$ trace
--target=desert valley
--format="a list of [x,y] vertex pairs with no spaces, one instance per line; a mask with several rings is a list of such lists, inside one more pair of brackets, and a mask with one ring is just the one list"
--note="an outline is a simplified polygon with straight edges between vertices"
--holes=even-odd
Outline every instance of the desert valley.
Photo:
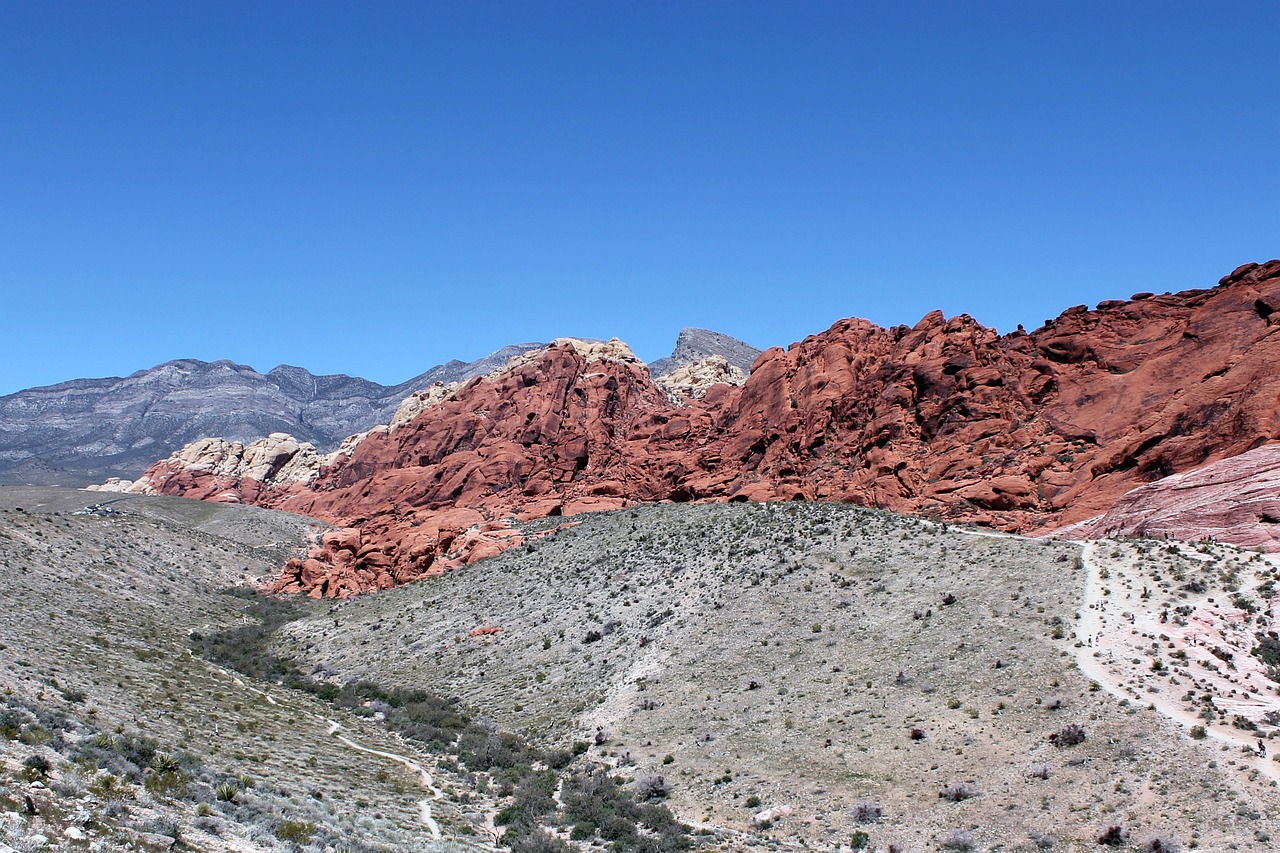
[[1272,850],[1280,835],[1280,636],[1275,625],[1280,539],[1280,260],[1240,266],[1212,287],[1071,307],[1036,330],[1000,334],[963,315],[889,328],[850,318],[788,347],[761,350],[712,331],[686,330],[671,357],[647,366],[623,342],[570,339],[516,346],[479,362],[444,365],[396,387],[278,367],[266,375],[233,363],[174,362],[118,380],[86,380],[0,397],[0,458],[12,475],[0,490],[3,612],[0,622],[0,850],[536,851],[825,850]]

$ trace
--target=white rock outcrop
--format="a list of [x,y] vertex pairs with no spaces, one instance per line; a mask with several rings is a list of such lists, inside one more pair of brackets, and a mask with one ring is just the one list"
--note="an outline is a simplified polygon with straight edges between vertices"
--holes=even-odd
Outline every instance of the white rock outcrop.
[[723,356],[712,355],[677,368],[670,373],[654,379],[655,384],[667,391],[669,397],[678,405],[682,397],[702,398],[711,387],[717,384],[742,385],[747,380],[747,374],[740,368],[729,363]]

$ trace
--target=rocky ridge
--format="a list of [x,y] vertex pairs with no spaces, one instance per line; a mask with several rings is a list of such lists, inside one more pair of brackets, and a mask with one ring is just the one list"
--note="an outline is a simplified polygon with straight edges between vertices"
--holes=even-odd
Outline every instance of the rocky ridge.
[[650,366],[651,376],[662,377],[682,367],[692,365],[712,356],[718,356],[745,374],[750,372],[751,366],[762,351],[742,341],[714,331],[686,327],[679,332],[676,345],[671,355],[653,362]]
[[676,368],[669,373],[655,377],[654,383],[667,390],[674,405],[681,405],[685,395],[695,398],[705,397],[713,385],[724,384],[739,386],[745,383],[747,375],[742,369],[728,362],[723,356],[711,355],[697,361]]
[[761,354],[743,385],[716,384],[676,405],[624,345],[560,341],[468,383],[397,430],[372,433],[344,459],[322,469],[311,483],[224,475],[162,461],[143,477],[150,491],[204,498],[224,496],[309,514],[359,532],[289,565],[275,589],[344,596],[444,571],[521,540],[505,519],[564,515],[660,500],[834,500],[983,524],[1011,531],[1040,531],[1101,515],[1133,488],[1280,440],[1280,312],[1280,261],[1241,266],[1214,288],[1073,307],[1035,331],[1000,335],[964,314],[949,319],[934,311],[912,327],[883,328],[859,319],[841,320],[824,333]]
[[511,345],[474,362],[450,361],[392,387],[345,375],[317,376],[302,368],[282,364],[265,374],[227,360],[210,363],[192,359],[175,360],[122,378],[80,379],[0,397],[0,482],[56,483],[82,485],[112,477],[134,478],[157,458],[196,440],[212,436],[247,444],[274,433],[285,433],[325,451],[334,448],[349,436],[390,420],[406,396],[439,383],[461,382],[504,365],[512,356],[543,346],[540,342]]

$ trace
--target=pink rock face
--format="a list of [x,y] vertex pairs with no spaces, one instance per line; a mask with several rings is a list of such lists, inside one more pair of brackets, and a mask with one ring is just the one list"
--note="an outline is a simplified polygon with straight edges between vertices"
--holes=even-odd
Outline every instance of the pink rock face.
[[1245,453],[1134,489],[1125,495],[1102,517],[1072,529],[1071,535],[1086,538],[1114,535],[1168,537],[1192,540],[1206,538],[1270,552],[1280,552],[1280,444],[1268,444]]
[[152,491],[263,505],[312,515],[359,531],[357,550],[319,548],[306,560],[289,562],[275,590],[339,597],[395,585],[464,565],[524,541],[503,519],[534,519],[664,500],[838,500],[1030,533],[1099,516],[1134,488],[1280,439],[1280,263],[1240,267],[1216,287],[1073,308],[1034,332],[1000,335],[964,315],[948,319],[935,310],[913,327],[884,328],[853,318],[798,343],[761,353],[744,385],[713,384],[702,398],[676,404],[624,347],[557,344],[491,375],[475,379],[393,431],[376,431],[309,481],[268,481],[186,468],[172,457],[144,474]]

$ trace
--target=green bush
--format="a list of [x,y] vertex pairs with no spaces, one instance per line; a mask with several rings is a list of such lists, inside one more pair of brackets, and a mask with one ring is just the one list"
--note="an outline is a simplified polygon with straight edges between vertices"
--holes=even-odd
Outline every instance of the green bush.
[[146,775],[143,780],[144,788],[155,797],[172,799],[183,796],[187,791],[188,779],[181,771],[173,770],[160,772],[153,772]]
[[277,826],[275,834],[280,841],[292,842],[302,845],[308,844],[315,832],[315,825],[309,822],[298,820],[284,820]]

